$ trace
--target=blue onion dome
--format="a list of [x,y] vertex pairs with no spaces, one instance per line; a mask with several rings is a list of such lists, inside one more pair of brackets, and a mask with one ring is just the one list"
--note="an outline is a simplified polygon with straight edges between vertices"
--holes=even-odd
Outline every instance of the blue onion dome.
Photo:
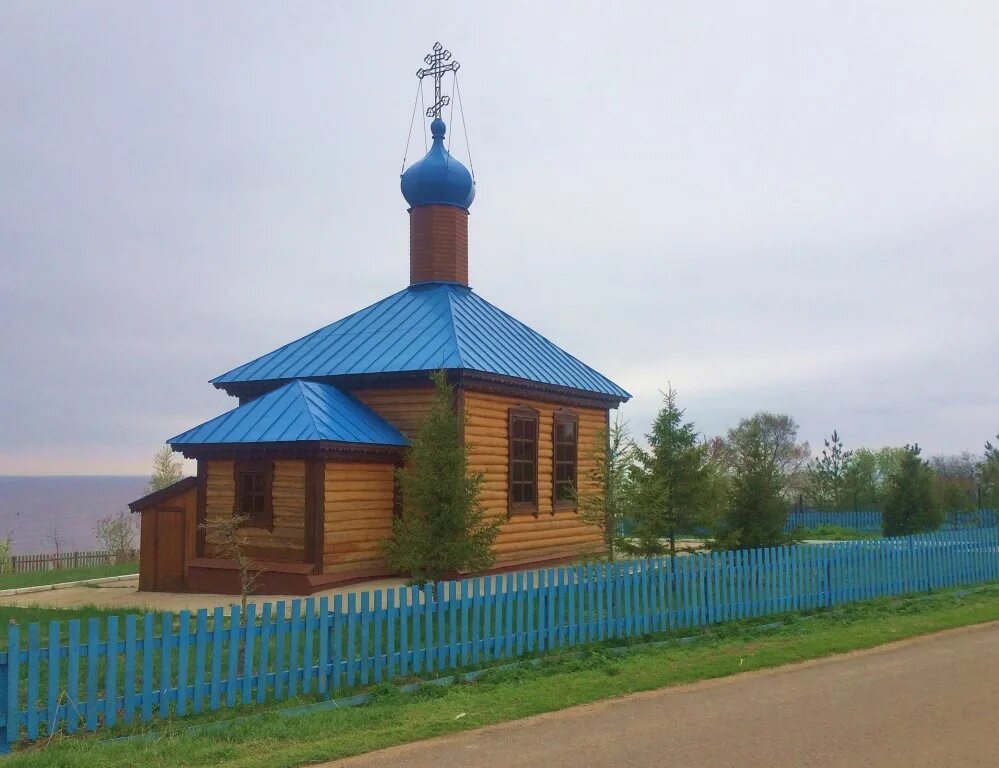
[[475,184],[470,173],[466,167],[450,155],[444,147],[444,138],[446,130],[445,122],[438,117],[431,122],[433,145],[426,156],[412,165],[401,175],[401,192],[411,207],[435,204],[451,205],[464,209],[469,209],[475,195]]

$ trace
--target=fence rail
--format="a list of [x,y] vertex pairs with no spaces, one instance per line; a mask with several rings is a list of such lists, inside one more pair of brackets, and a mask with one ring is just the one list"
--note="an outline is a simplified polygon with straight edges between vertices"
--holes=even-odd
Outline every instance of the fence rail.
[[[789,514],[785,529],[789,531],[799,528],[807,530],[821,526],[835,526],[863,532],[880,532],[882,528],[882,512],[878,510],[838,511],[834,512],[804,509],[806,510],[793,510]],[[990,509],[980,509],[972,511],[952,511],[947,513],[939,531],[951,531],[972,528],[997,527],[997,517],[995,511]]]
[[306,695],[326,697],[356,686],[489,663],[612,638],[630,637],[713,623],[999,579],[999,530],[994,527],[890,539],[697,554],[670,558],[584,565],[442,583],[435,589],[413,587],[249,606],[244,616],[239,607],[87,620],[85,638],[80,620],[9,627],[8,649],[0,654],[0,753],[19,740],[34,741],[58,730],[67,733]]
[[[113,563],[111,555],[106,551],[75,551],[45,554],[12,555],[10,559],[10,573],[34,572],[72,568],[108,565]],[[137,558],[136,552],[128,562],[135,562]]]

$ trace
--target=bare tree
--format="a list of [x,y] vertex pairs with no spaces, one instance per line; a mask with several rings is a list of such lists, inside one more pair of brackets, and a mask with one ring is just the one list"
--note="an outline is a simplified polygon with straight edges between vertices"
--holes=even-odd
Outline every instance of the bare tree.
[[253,563],[246,550],[246,541],[243,526],[248,518],[241,515],[236,514],[228,516],[213,516],[200,525],[206,535],[216,546],[222,557],[233,560],[239,572],[242,615],[242,621],[245,622],[245,615],[249,595],[253,593],[261,572],[253,569]]
[[934,473],[934,485],[936,494],[945,512],[975,510],[977,506],[977,491],[981,458],[966,451],[958,455],[937,455],[930,458],[929,463]]
[[129,562],[134,558],[135,550],[136,521],[133,515],[127,510],[121,510],[97,522],[95,530],[96,536],[107,553],[111,564],[117,564]]
[[58,567],[58,561],[63,541],[57,522],[52,522],[50,526],[48,538],[52,544],[55,551],[55,567]]

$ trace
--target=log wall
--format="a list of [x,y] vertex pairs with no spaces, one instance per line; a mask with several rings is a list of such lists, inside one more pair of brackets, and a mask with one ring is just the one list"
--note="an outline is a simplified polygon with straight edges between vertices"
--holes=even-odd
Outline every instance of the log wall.
[[[553,461],[553,414],[563,406],[538,401],[521,399],[465,390],[464,403],[468,419],[464,436],[469,453],[469,472],[483,472],[484,478],[480,499],[491,517],[505,521],[495,544],[496,567],[507,567],[523,563],[572,557],[604,549],[599,529],[582,522],[574,509],[558,509],[553,512],[552,493]],[[516,406],[526,406],[539,410],[538,517],[528,512],[516,512],[508,521],[508,410]],[[593,449],[606,425],[607,411],[602,409],[566,408],[579,417],[578,480],[584,493],[586,489],[587,473],[592,465]]]
[[[255,560],[277,562],[303,562],[305,558],[305,534],[306,464],[304,459],[283,459],[274,461],[272,487],[273,529],[246,526],[245,533],[248,555]],[[217,516],[232,516],[235,506],[234,460],[207,460],[206,504],[205,515],[207,520]],[[209,531],[205,534],[205,556],[210,557],[222,557]]]
[[428,377],[428,386],[424,388],[355,390],[350,393],[371,408],[382,417],[402,432],[406,437],[411,438],[415,436],[432,406],[434,397],[434,390],[430,387]]
[[325,478],[324,574],[340,576],[345,579],[389,574],[380,549],[380,542],[390,537],[394,505],[394,465],[331,461],[326,463]]

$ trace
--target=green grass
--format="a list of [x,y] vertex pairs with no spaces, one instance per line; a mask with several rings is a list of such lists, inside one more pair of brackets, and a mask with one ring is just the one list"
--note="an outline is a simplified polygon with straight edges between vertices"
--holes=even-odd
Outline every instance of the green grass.
[[110,742],[101,740],[126,731],[120,729],[97,736],[57,737],[48,748],[32,747],[4,760],[5,765],[20,768],[100,766],[110,768],[141,765],[145,768],[221,766],[248,768],[288,768],[353,755],[383,747],[482,726],[621,695],[841,653],[927,633],[999,619],[999,584],[966,592],[950,592],[853,604],[811,616],[807,621],[793,615],[781,617],[786,625],[766,634],[753,627],[776,619],[717,625],[701,632],[702,643],[639,648],[619,657],[607,647],[596,647],[583,658],[549,657],[540,668],[491,673],[476,682],[444,688],[430,687],[408,696],[385,684],[375,689],[374,703],[361,707],[326,710],[292,718],[280,715],[273,704],[259,717],[241,720],[224,730],[185,733],[185,728],[207,718],[186,718],[147,729],[157,738]]
[[[118,608],[111,609],[92,606],[86,606],[64,609],[48,608],[36,606],[10,606],[0,605],[0,648],[6,649],[8,629],[12,620],[22,626],[22,634],[27,625],[37,622],[41,624],[43,642],[48,643],[45,627],[51,621],[67,621],[73,619],[80,619],[85,623],[88,618],[106,619],[111,616],[122,616],[130,614],[142,614],[144,611]],[[64,623],[61,629],[61,637],[63,642],[67,641],[67,627]],[[102,630],[105,624],[102,620],[101,624]]]
[[136,562],[127,564],[83,567],[0,575],[0,590],[36,586],[137,573],[139,568]]
[[831,525],[822,525],[809,529],[799,529],[797,532],[802,539],[809,540],[837,541],[870,540],[883,538],[881,532],[871,531],[862,531]]

